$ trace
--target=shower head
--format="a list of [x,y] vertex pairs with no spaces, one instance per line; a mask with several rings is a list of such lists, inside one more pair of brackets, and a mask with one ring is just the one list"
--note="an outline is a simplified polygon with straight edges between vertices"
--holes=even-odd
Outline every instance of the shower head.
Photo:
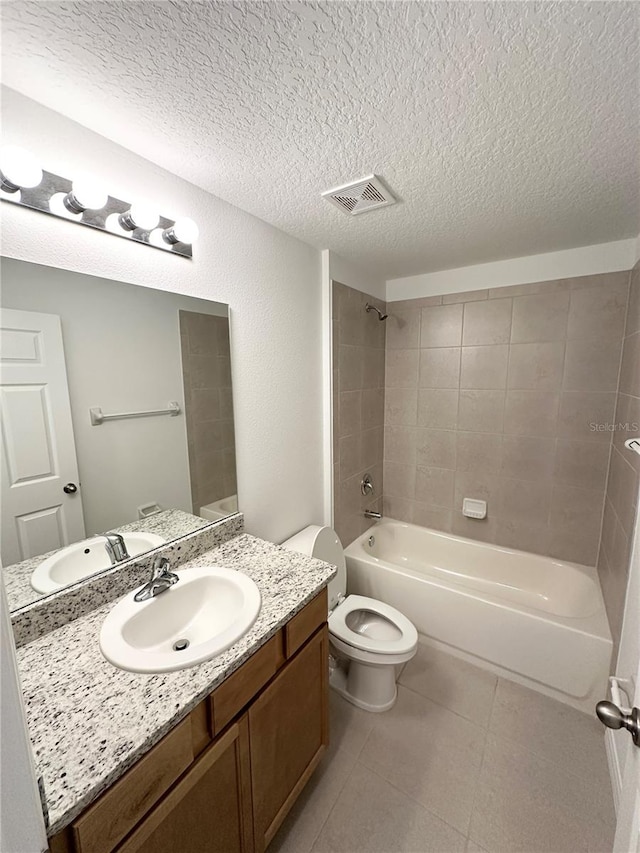
[[388,314],[384,314],[375,306],[367,302],[366,305],[366,311],[369,312],[372,310],[376,312],[378,316],[379,321],[383,321],[387,319]]

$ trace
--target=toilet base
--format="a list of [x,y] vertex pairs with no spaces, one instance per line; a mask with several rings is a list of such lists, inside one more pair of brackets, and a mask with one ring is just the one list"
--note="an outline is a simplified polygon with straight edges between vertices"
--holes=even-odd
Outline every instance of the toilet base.
[[330,671],[329,686],[354,705],[369,712],[380,713],[391,709],[397,700],[396,673],[396,667],[392,665],[376,666],[360,663],[352,660],[348,662],[343,661]]

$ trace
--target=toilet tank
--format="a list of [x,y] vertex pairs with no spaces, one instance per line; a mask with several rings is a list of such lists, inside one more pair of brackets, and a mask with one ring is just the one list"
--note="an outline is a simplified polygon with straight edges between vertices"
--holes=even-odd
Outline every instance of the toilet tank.
[[322,560],[337,567],[337,573],[328,586],[328,605],[330,611],[337,605],[339,597],[346,595],[346,563],[342,543],[332,528],[313,525],[307,527],[289,539],[282,543],[282,547]]

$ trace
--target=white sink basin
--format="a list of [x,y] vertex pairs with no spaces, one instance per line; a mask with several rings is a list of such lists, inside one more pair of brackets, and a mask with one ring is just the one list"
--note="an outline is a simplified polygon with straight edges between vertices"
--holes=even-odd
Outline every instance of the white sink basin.
[[[31,585],[37,592],[51,593],[103,570],[110,568],[112,564],[106,550],[104,537],[91,537],[61,549],[40,564],[34,571],[31,577]],[[141,532],[123,534],[128,553],[133,557],[163,544],[166,540],[154,534]]]
[[186,668],[214,657],[231,646],[251,628],[260,610],[261,596],[256,584],[247,576],[239,572],[215,566],[206,566],[177,571],[179,581],[155,597],[143,602],[134,601],[135,591],[131,592],[112,609],[104,621],[100,635],[100,648],[106,659],[121,669],[137,672],[164,672]]

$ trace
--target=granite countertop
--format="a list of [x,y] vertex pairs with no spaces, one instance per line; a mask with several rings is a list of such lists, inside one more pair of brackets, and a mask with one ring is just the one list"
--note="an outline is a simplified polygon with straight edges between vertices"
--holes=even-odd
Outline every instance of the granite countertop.
[[[211,522],[181,510],[164,510],[144,519],[109,528],[110,532],[124,533],[141,531],[156,534],[168,541],[172,541],[186,534],[210,525]],[[53,550],[5,567],[1,569],[10,609],[15,610],[43,598],[43,594],[38,592],[31,586],[30,579],[36,567],[61,549]],[[111,567],[107,563],[105,571]]]
[[111,602],[24,646],[17,651],[27,717],[37,774],[43,777],[49,836],[63,828],[276,632],[329,582],[336,570],[330,565],[245,534],[240,535],[180,566],[179,571],[214,563],[244,572],[255,581],[262,595],[261,611],[251,630],[228,650],[212,660],[184,670],[155,674],[139,674],[117,669],[101,655],[98,639],[104,617],[117,602]]

